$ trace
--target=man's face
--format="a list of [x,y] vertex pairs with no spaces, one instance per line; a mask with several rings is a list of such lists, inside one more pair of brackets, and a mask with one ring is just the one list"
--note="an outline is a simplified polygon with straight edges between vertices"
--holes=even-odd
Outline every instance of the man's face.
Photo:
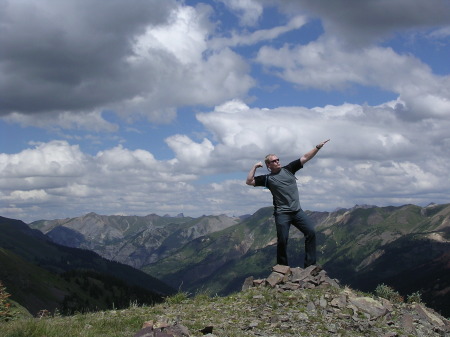
[[278,157],[276,156],[270,156],[269,159],[269,161],[267,165],[268,169],[272,172],[276,172],[281,169],[281,165]]

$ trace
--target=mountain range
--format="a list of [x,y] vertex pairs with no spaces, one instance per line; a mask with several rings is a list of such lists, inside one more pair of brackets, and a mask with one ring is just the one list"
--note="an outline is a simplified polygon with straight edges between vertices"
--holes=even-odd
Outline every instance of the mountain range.
[[171,254],[185,244],[199,237],[219,231],[238,223],[240,219],[223,216],[205,216],[198,218],[193,218],[181,216],[174,217],[160,216],[153,214],[142,217],[136,216],[107,216],[90,213],[80,217],[47,221],[43,220],[34,222],[29,226],[43,232],[53,241],[66,246],[91,250],[108,259],[124,263],[139,269],[146,265],[153,263]]
[[[276,233],[271,207],[265,207],[248,217],[229,217],[225,215],[194,218],[181,216],[174,217],[151,215],[141,217],[135,216],[107,216],[90,213],[80,217],[54,220],[42,220],[29,224],[30,228],[38,229],[46,240],[77,249],[93,251],[105,258],[134,267],[166,283],[170,287],[191,293],[206,292],[213,294],[225,295],[239,290],[244,279],[249,276],[265,277],[276,262]],[[426,304],[446,316],[450,316],[450,204],[440,205],[431,204],[426,207],[411,205],[381,207],[365,205],[328,212],[307,212],[316,225],[318,244],[319,262],[331,277],[339,279],[342,283],[364,291],[373,291],[378,284],[390,285],[404,296],[418,291]],[[288,251],[291,266],[302,266],[303,256],[303,236],[294,228],[291,233]]]

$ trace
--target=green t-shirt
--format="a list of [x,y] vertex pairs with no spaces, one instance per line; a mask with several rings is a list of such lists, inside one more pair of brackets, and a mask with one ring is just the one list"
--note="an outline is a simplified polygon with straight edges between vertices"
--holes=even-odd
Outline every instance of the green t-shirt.
[[255,177],[255,186],[263,186],[267,188],[271,191],[273,198],[273,204],[276,212],[293,212],[301,209],[300,205],[298,188],[296,181],[295,173],[303,167],[299,158],[285,166],[277,173],[272,173]]

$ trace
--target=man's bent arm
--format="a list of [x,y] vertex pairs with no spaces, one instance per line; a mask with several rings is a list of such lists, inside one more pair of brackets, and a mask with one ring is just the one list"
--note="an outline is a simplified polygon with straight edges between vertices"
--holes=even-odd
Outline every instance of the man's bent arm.
[[254,178],[257,167],[258,168],[263,166],[261,162],[258,162],[251,168],[249,172],[246,180],[246,184],[249,185],[255,186],[255,182]]
[[314,157],[318,152],[330,139],[329,139],[317,145],[311,150],[305,154],[300,158],[301,164],[303,165]]

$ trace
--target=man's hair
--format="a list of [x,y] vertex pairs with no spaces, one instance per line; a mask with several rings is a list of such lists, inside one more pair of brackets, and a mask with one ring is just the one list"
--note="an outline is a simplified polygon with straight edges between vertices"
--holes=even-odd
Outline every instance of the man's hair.
[[274,154],[269,154],[265,156],[265,164],[268,165],[270,161],[270,160],[269,158],[277,155]]

